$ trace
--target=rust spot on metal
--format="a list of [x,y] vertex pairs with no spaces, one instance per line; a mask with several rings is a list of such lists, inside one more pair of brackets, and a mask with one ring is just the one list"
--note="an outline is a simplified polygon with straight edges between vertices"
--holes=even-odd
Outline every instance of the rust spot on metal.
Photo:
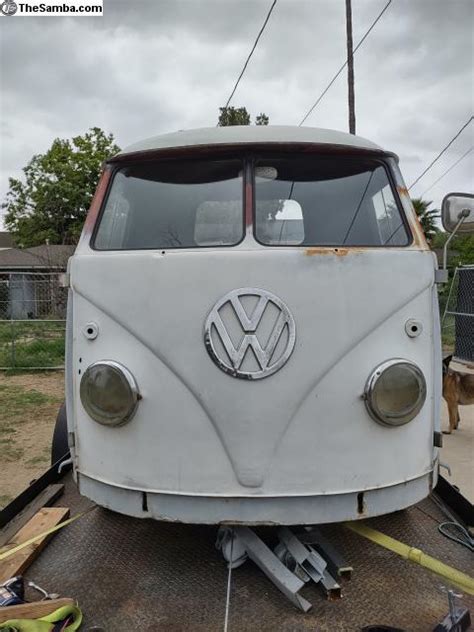
[[246,227],[252,226],[253,218],[253,197],[252,186],[250,182],[247,182],[245,186],[245,221]]
[[102,172],[87,215],[79,243],[79,245],[88,239],[89,239],[92,234],[96,221],[98,217],[101,205],[106,193],[110,178],[111,178],[112,170],[110,166],[105,166]]
[[421,223],[417,215],[413,211],[413,215],[408,218],[412,231],[414,235],[414,245],[419,247],[423,250],[430,250],[429,246],[426,239]]
[[313,247],[305,249],[304,253],[306,256],[327,255],[334,255],[340,257],[344,257],[350,254],[354,254],[359,253],[365,249],[361,248],[354,248],[336,247],[332,248],[324,247]]
[[401,198],[402,198],[406,198],[411,211],[407,208],[405,203],[402,199],[402,201],[410,227],[412,231],[414,239],[412,245],[422,250],[428,250],[430,249],[425,237],[421,224],[414,210],[408,189],[404,186],[398,185],[397,190]]

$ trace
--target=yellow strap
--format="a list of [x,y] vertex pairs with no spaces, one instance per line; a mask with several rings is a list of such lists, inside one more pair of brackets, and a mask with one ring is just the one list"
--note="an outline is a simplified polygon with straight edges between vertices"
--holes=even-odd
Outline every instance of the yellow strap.
[[22,549],[67,526],[86,514],[96,507],[92,507],[92,508],[84,512],[80,513],[75,516],[44,532],[39,534],[20,544],[10,549],[7,549],[0,553],[0,563],[4,560],[22,550]]
[[71,623],[64,628],[64,632],[74,632],[78,630],[82,622],[83,614],[77,605],[70,605],[61,607],[48,615],[37,619],[11,619],[0,624],[0,630],[9,630],[13,629],[19,632],[45,632],[52,629],[50,623],[56,623],[61,621],[72,615],[74,619]]
[[43,621],[55,623],[61,621],[71,615],[75,616],[74,617],[74,621],[65,628],[65,632],[73,632],[79,629],[82,622],[83,616],[81,611],[78,606],[71,605],[73,606],[64,606],[58,609],[49,615],[43,617],[39,620]]
[[426,568],[439,575],[468,594],[474,595],[474,578],[426,554],[419,549],[407,545],[378,531],[373,529],[362,523],[358,522],[349,522],[344,525],[352,531],[387,549],[391,550],[403,558],[416,563]]

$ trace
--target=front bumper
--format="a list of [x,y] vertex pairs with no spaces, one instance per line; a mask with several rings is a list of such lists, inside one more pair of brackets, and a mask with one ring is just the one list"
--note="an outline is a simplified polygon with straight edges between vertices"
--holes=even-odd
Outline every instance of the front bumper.
[[385,487],[350,493],[289,496],[262,496],[230,497],[160,493],[121,487],[100,481],[79,473],[77,477],[80,493],[100,505],[116,512],[135,517],[198,524],[237,523],[251,525],[263,525],[276,524],[287,525],[332,523],[366,518],[389,513],[411,506],[429,495],[436,482],[431,471],[415,479]]

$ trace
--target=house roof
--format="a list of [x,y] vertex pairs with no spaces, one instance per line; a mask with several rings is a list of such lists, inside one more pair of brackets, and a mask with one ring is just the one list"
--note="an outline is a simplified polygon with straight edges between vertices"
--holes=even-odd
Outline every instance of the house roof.
[[13,241],[12,237],[9,233],[4,231],[0,231],[0,249],[7,248],[12,248],[14,244]]
[[117,157],[133,153],[158,150],[213,145],[237,145],[270,143],[281,144],[302,143],[349,147],[377,151],[383,151],[381,147],[364,138],[339,131],[320,128],[289,126],[235,126],[203,128],[179,131],[149,138],[128,146],[119,153]]
[[0,271],[20,269],[49,269],[56,268],[65,269],[69,258],[74,252],[76,246],[66,245],[43,245],[24,249],[11,248],[0,251]]

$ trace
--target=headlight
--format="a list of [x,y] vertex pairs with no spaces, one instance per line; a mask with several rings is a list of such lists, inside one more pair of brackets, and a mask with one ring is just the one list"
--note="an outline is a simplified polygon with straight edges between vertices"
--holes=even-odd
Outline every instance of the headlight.
[[140,398],[136,381],[128,369],[115,361],[103,360],[89,366],[82,377],[80,387],[80,395],[83,406],[92,419],[101,424],[109,426],[116,426],[124,424],[132,418],[136,410]]
[[402,425],[410,421],[419,413],[426,399],[426,382],[422,372],[414,363],[401,359],[392,359],[381,364],[371,374],[366,384],[365,391],[365,401],[368,412],[375,421],[392,426]]

